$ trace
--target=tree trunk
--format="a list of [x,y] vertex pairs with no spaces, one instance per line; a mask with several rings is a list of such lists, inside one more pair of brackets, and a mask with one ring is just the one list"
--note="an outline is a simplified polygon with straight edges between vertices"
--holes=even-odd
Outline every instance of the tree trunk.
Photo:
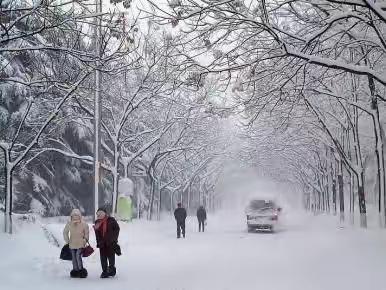
[[313,213],[315,213],[316,205],[316,201],[315,192],[314,188],[311,192],[311,209]]
[[[349,210],[350,224],[354,226],[355,220],[355,209],[354,204],[355,206],[354,189],[354,175],[352,171],[348,169],[347,168],[347,172],[350,178],[349,197],[349,206],[350,206]],[[352,162],[352,148],[351,143],[350,134],[349,130],[346,130],[347,145],[347,149],[350,162],[351,160]]]
[[317,198],[318,196],[317,201],[317,207],[318,213],[320,213],[322,209],[322,197],[321,190],[319,189],[323,188],[321,186],[320,178],[318,175],[318,185]]
[[379,186],[379,195],[381,207],[381,215],[383,212],[383,226],[386,227],[386,184],[385,167],[384,138],[384,132],[380,120],[379,109],[377,105],[376,114],[376,133],[378,136],[377,141],[377,150],[378,172],[379,180],[378,178]]
[[[383,183],[383,208],[385,217],[385,221],[384,224],[386,228],[386,163],[384,142],[386,141],[385,134],[385,132],[381,124],[380,123],[381,139],[381,172],[380,170]],[[379,111],[378,113],[378,120],[379,118]]]
[[345,209],[344,192],[343,173],[343,163],[341,160],[339,165],[338,182],[339,199],[340,211],[340,222],[343,223],[344,223],[345,219]]
[[190,209],[191,199],[191,183],[188,188],[187,204],[187,207],[188,211]]
[[354,178],[355,178],[353,173],[351,172],[349,172],[350,180],[350,221],[351,225],[354,225],[355,221],[355,194],[354,196],[355,189],[354,191],[355,183]]
[[160,182],[157,182],[158,195],[158,199],[157,216],[157,220],[160,220],[161,218],[162,201],[162,190],[160,186]]
[[333,214],[336,215],[337,215],[337,195],[336,184],[336,180],[334,176],[332,187],[332,193],[333,197],[332,195],[333,203]]
[[325,212],[329,212],[329,189],[330,183],[329,183],[328,164],[328,160],[327,162],[328,156],[328,150],[326,146],[325,151],[325,159],[323,163],[323,183],[324,201],[324,208]]
[[[377,169],[378,185],[378,191],[379,189],[378,199],[379,213],[381,217],[380,221],[381,227],[386,225],[386,188],[385,165],[384,148],[383,144],[384,140],[384,133],[380,119],[379,109],[378,102],[378,98],[375,93],[376,89],[375,83],[373,77],[368,76],[368,84],[371,95],[371,99],[372,109],[375,110],[375,114],[372,114],[374,126],[376,146],[375,151],[377,159],[378,171]],[[367,59],[365,57],[365,63],[367,63]],[[383,213],[383,219],[382,217]]]
[[[366,205],[364,189],[364,182],[363,163],[360,143],[359,136],[359,115],[358,108],[354,106],[354,123],[355,127],[353,128],[354,146],[355,151],[356,155],[356,162],[358,167],[360,167],[360,171],[356,172],[358,184],[358,197],[360,216],[360,227],[367,227],[366,209]],[[358,100],[357,95],[355,95],[354,101],[357,102]]]
[[326,187],[326,208],[328,213],[330,213],[331,209],[330,206],[330,192],[331,184],[329,176],[327,170],[327,166],[326,168],[326,180],[327,178]]
[[170,209],[172,215],[174,211],[174,197],[175,191],[173,190],[170,194]]
[[[136,184],[135,189],[137,201],[137,219],[139,220],[141,217],[140,209],[141,207],[141,193],[143,189],[142,184],[142,178],[138,178],[138,182]],[[127,172],[125,172],[125,176],[126,178],[128,177]]]
[[5,180],[6,186],[6,192],[5,213],[5,232],[9,234],[13,234],[13,225],[12,216],[13,208],[12,210],[13,198],[13,191],[12,174],[12,170],[8,167],[6,174],[6,182]]
[[366,229],[367,225],[366,208],[366,204],[364,188],[364,173],[362,172],[358,178],[358,198],[360,214],[360,226]]
[[151,180],[151,194],[150,192],[151,197],[149,206],[148,219],[149,220],[153,219],[152,218],[153,207],[155,195],[155,180],[151,177],[150,176]]
[[10,152],[6,149],[4,150],[5,156],[5,163],[4,167],[5,177],[5,204],[4,229],[5,233],[12,234],[13,230],[12,218],[12,214],[13,192],[13,187],[12,178],[13,168],[11,167],[10,156]]
[[384,214],[383,216],[384,210],[383,205],[384,191],[382,179],[382,167],[381,154],[382,148],[381,148],[379,143],[382,143],[380,142],[379,125],[379,120],[380,119],[376,120],[377,117],[372,115],[373,123],[374,127],[375,145],[375,153],[377,165],[377,172],[378,194],[378,207],[379,223],[380,227],[383,227],[384,223]]
[[114,145],[114,159],[113,176],[113,186],[112,205],[112,214],[113,216],[116,214],[118,195],[118,191],[119,177],[118,173],[119,161],[119,150],[118,145],[116,142]]

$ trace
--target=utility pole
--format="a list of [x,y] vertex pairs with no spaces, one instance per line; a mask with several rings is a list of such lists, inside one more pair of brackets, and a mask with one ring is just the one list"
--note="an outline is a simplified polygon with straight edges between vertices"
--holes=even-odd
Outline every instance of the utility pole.
[[101,125],[101,72],[99,69],[101,53],[101,49],[102,33],[101,29],[102,21],[101,17],[102,9],[102,0],[95,0],[96,10],[97,18],[96,16],[95,50],[97,59],[96,63],[95,80],[95,87],[94,110],[94,213],[96,216],[96,212],[99,207],[99,201],[100,179],[100,163]]

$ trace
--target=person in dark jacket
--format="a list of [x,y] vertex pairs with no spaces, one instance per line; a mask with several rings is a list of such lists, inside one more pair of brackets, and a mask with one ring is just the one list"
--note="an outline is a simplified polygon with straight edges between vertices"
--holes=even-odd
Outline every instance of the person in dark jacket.
[[185,239],[185,222],[187,215],[186,209],[182,206],[182,202],[177,204],[178,208],[174,211],[174,215],[177,223],[177,238],[180,238],[181,236],[181,231],[183,236]]
[[204,232],[205,228],[205,222],[207,218],[207,214],[205,208],[202,206],[200,206],[197,211],[197,217],[199,225],[199,232]]
[[102,270],[101,278],[105,278],[112,277],[116,275],[115,259],[115,251],[117,246],[120,228],[116,220],[112,217],[108,215],[106,209],[100,208],[97,212],[97,219],[94,226],[97,244],[97,246],[100,250],[100,258]]

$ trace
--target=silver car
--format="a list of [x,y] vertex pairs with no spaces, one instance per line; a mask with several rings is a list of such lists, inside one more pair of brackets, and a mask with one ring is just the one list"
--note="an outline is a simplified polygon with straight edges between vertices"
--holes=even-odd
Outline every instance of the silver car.
[[247,207],[245,211],[247,220],[247,224],[248,232],[254,232],[258,230],[263,231],[269,231],[274,232],[277,226],[279,221],[279,217],[281,210],[276,204],[273,200],[260,200],[251,200]]

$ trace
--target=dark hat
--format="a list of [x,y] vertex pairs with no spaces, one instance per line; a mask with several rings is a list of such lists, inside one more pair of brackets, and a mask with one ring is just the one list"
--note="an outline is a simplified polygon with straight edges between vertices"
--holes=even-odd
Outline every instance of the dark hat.
[[108,213],[106,208],[105,207],[101,207],[99,208],[98,208],[97,212],[102,211],[106,213],[107,214]]

